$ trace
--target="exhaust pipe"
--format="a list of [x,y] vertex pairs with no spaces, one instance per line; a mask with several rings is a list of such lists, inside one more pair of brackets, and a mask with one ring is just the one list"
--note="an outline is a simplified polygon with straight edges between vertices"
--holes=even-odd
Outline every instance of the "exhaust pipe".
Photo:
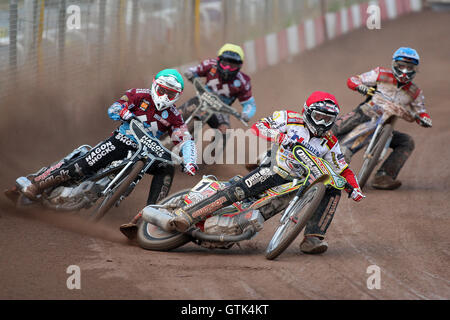
[[194,230],[187,233],[189,234],[194,238],[205,241],[218,242],[237,242],[250,239],[256,232],[252,227],[248,227],[242,234],[238,235],[219,235],[207,234],[197,229]]
[[173,229],[173,228],[170,222],[170,221],[173,217],[173,216],[165,212],[151,206],[146,206],[142,211],[142,218],[146,221],[154,225],[159,227],[164,230],[169,232],[174,230]]

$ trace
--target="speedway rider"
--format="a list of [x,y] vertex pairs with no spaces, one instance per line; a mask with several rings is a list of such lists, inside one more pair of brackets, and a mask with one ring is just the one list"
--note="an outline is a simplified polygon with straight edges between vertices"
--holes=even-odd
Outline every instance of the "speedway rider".
[[[294,111],[278,111],[254,124],[252,129],[255,134],[279,145],[276,155],[276,165],[264,161],[261,165],[246,176],[234,182],[228,187],[197,203],[187,205],[175,211],[176,216],[171,221],[173,227],[178,231],[182,232],[198,221],[221,208],[249,197],[255,196],[268,189],[289,182],[292,177],[298,176],[293,156],[291,151],[293,146],[298,143],[302,145],[316,156],[321,157],[328,161],[339,174],[344,177],[354,189],[351,193],[352,200],[359,201],[364,198],[354,174],[348,166],[340,149],[337,138],[330,133],[340,109],[335,97],[331,94],[324,92],[316,91],[306,100],[301,114]],[[300,246],[301,250],[306,253],[321,253],[327,251],[328,245],[324,240],[326,231],[330,224],[341,196],[341,190],[330,188],[306,227],[305,236]]]
[[[422,90],[416,85],[412,81],[416,73],[420,60],[418,53],[413,48],[402,47],[394,52],[393,56],[391,69],[379,67],[360,75],[350,77],[347,82],[348,87],[366,96],[366,100],[351,112],[343,116],[336,121],[336,125],[333,129],[335,135],[340,138],[352,130],[361,123],[369,121],[375,116],[370,111],[373,105],[371,99],[376,89],[392,99],[394,103],[405,107],[408,106],[419,115],[420,119],[416,121],[423,127],[432,127],[432,121],[426,110],[424,103],[424,96]],[[396,189],[401,186],[401,182],[396,179],[401,169],[414,149],[414,140],[407,134],[394,130],[392,140],[390,146],[393,150],[392,152],[377,172],[371,186],[378,189],[391,190]],[[346,157],[351,158],[352,155],[349,149]]]
[[[109,107],[108,114],[111,119],[124,121],[113,133],[109,138],[99,143],[85,155],[74,162],[65,163],[62,161],[46,170],[42,175],[33,178],[28,185],[19,190],[29,199],[36,199],[45,189],[57,186],[66,181],[91,175],[108,165],[113,161],[125,158],[130,150],[134,152],[137,148],[137,142],[129,131],[129,125],[128,120],[134,115],[142,121],[148,133],[158,139],[165,131],[171,135],[174,144],[182,143],[181,149],[184,163],[182,167],[184,172],[190,175],[194,175],[197,169],[196,163],[196,150],[194,142],[185,125],[183,119],[173,104],[178,100],[184,88],[184,82],[179,72],[174,69],[166,69],[159,72],[154,78],[151,88],[135,89],[130,89],[116,102]],[[167,195],[171,186],[174,174],[174,168],[170,166],[164,166],[161,163],[160,167],[155,167],[148,173],[154,175],[148,197],[147,204],[154,204]]]
[[[250,77],[240,70],[244,61],[244,53],[241,47],[233,44],[227,43],[219,49],[217,58],[207,59],[197,66],[189,68],[184,74],[187,79],[191,81],[197,77],[206,77],[206,88],[217,94],[224,103],[231,106],[237,98],[243,107],[241,115],[243,120],[247,122],[253,117],[256,111],[255,99],[252,95]],[[215,113],[207,122],[210,127],[218,130],[222,133],[225,146],[226,130],[230,128],[230,118],[228,114]],[[186,120],[196,106],[198,106],[199,101],[198,97],[193,97],[178,108],[183,115]]]

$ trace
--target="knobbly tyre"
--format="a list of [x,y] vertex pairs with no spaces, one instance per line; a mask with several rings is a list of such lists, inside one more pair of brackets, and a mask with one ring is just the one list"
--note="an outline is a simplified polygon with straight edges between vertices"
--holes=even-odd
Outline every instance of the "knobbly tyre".
[[[228,249],[238,242],[250,239],[256,235],[258,231],[262,230],[264,222],[278,213],[284,211],[277,229],[266,251],[266,259],[274,259],[282,253],[294,240],[300,233],[319,205],[325,193],[326,188],[353,189],[344,178],[336,174],[326,160],[312,155],[301,145],[296,145],[291,152],[296,160],[301,171],[300,179],[291,178],[292,181],[269,189],[255,197],[236,202],[215,212],[204,220],[198,222],[184,233],[176,232],[169,221],[175,214],[175,210],[185,205],[198,202],[210,196],[219,190],[240,177],[236,176],[229,181],[219,181],[213,176],[204,176],[202,180],[191,189],[180,191],[168,197],[156,205],[150,205],[141,210],[142,221],[138,229],[137,241],[142,248],[161,251],[170,250],[181,246],[191,241],[203,247]],[[275,163],[273,159],[266,157],[261,165],[268,162]]]
[[[215,113],[229,114],[233,116],[243,123],[247,127],[248,123],[244,121],[241,115],[237,110],[221,101],[221,99],[214,93],[208,90],[199,78],[194,78],[193,82],[199,102],[192,111],[187,119],[185,119],[185,123],[188,127],[190,133],[197,142],[198,138],[194,136],[194,125],[195,121],[200,121],[203,126]],[[161,139],[165,147],[169,149],[172,145],[169,135]]]
[[341,148],[345,156],[346,161],[350,163],[349,154],[354,154],[367,145],[363,158],[363,163],[358,174],[358,181],[362,189],[364,187],[374,169],[382,160],[387,154],[392,138],[394,127],[398,118],[411,122],[415,120],[423,122],[417,113],[393,102],[391,98],[376,89],[370,103],[371,108],[368,112],[376,113],[376,117],[372,117],[372,120],[360,124],[354,129],[342,138],[340,142]]
[[[35,201],[28,198],[17,190],[28,180],[22,176],[16,180],[16,186],[5,192],[8,197],[15,202],[17,207],[23,208],[39,206],[60,211],[77,211],[91,208],[100,198],[100,202],[92,212],[86,213],[88,219],[95,221],[100,220],[113,205],[118,206],[122,200],[130,194],[148,170],[155,166],[166,165],[172,165],[180,163],[181,159],[163,146],[160,141],[147,134],[138,118],[132,117],[130,121],[130,130],[138,143],[136,152],[129,152],[127,158],[113,162],[105,168],[100,170],[90,177],[76,181],[71,181],[53,188],[46,189]],[[76,160],[90,151],[95,149],[86,144],[77,148],[62,160],[67,163]],[[53,166],[49,168],[43,168],[29,177],[41,175]]]

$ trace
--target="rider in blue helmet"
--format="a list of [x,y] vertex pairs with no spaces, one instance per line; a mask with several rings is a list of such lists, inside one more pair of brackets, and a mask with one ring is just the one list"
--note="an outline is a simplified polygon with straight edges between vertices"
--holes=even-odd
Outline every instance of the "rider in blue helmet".
[[417,71],[418,66],[420,61],[420,58],[416,50],[406,47],[401,47],[394,52],[392,62],[392,70],[393,74],[398,81],[405,84],[413,80]]
[[[334,134],[340,139],[360,124],[371,120],[375,115],[370,111],[372,107],[371,102],[372,96],[376,89],[391,98],[395,103],[413,111],[419,116],[417,123],[424,127],[432,127],[432,120],[425,107],[423,91],[412,81],[416,75],[420,61],[420,57],[416,50],[406,47],[400,47],[394,53],[392,57],[391,68],[377,67],[367,72],[348,78],[347,83],[348,87],[364,95],[366,99],[359,106],[349,113],[337,119],[336,124],[333,129]],[[401,169],[414,149],[414,141],[410,135],[394,130],[390,146],[393,150],[392,152],[377,172],[372,182],[372,186],[378,189],[391,190],[396,189],[401,186],[401,181],[396,179]],[[349,162],[353,154],[349,148],[346,152],[346,157]]]

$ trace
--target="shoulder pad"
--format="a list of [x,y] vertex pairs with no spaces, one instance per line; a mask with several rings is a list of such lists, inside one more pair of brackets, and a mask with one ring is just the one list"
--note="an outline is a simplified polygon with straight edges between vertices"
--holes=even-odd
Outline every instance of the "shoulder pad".
[[288,110],[286,111],[287,115],[287,123],[290,124],[298,124],[302,125],[304,124],[302,116],[299,112],[291,111],[292,110]]

